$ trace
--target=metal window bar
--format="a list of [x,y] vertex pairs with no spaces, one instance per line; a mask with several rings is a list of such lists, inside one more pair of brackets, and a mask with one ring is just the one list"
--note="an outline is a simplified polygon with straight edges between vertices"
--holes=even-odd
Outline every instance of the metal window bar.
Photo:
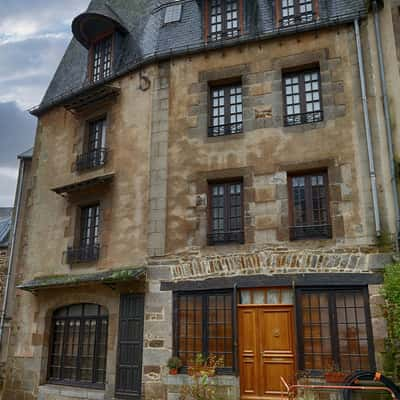
[[216,125],[209,127],[209,137],[213,137],[222,136],[233,134],[238,134],[243,132],[243,124],[244,123],[241,122],[237,123],[232,123],[228,124]]
[[107,38],[100,41],[94,45],[93,50],[93,69],[92,76],[93,82],[108,78],[112,72],[112,44],[113,40],[112,36]]
[[321,224],[319,225],[306,225],[292,226],[288,229],[290,229],[290,236],[292,240],[300,240],[317,238],[326,239],[330,239],[332,236],[332,225],[328,224]]
[[107,148],[98,148],[82,154],[78,155],[76,161],[75,166],[76,164],[76,170],[80,172],[93,169],[98,168],[105,165],[107,161],[107,156],[108,152]]
[[100,244],[96,244],[77,248],[69,247],[65,253],[66,264],[72,264],[89,262],[93,262],[98,260],[100,256]]
[[[50,346],[51,350],[48,369],[48,379],[49,383],[58,384],[65,384],[76,386],[104,388],[105,378],[104,373],[101,379],[97,379],[98,371],[98,354],[106,354],[107,348],[107,341],[99,342],[95,340],[101,327],[107,335],[108,325],[108,316],[104,309],[100,306],[92,304],[81,304],[65,307],[55,312],[53,316],[53,325]],[[89,309],[97,308],[97,312],[93,313],[86,313],[87,305]],[[78,309],[81,312],[75,313]],[[71,312],[73,308],[75,312]],[[89,325],[90,329],[86,329]]]
[[[176,298],[177,316],[176,331],[177,339],[175,343],[177,356],[180,357],[184,365],[183,370],[185,372],[191,361],[193,362],[197,354],[203,354],[206,358],[209,354],[224,358],[224,366],[218,369],[218,372],[232,373],[233,369],[233,351],[234,347],[233,338],[233,301],[231,292],[208,292],[206,293],[177,293]],[[231,335],[227,334],[231,331]]]
[[305,124],[314,123],[323,121],[323,112],[321,109],[320,111],[310,112],[295,114],[285,115],[284,118],[284,125],[287,126],[291,126]]

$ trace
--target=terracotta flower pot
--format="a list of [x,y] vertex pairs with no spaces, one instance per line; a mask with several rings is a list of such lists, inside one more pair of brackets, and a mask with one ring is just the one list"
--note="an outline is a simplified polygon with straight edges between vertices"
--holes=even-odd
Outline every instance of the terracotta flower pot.
[[169,372],[170,375],[177,375],[178,373],[178,371],[175,367],[174,369],[170,369]]
[[325,379],[327,383],[343,383],[346,377],[346,374],[342,372],[329,372],[325,373]]

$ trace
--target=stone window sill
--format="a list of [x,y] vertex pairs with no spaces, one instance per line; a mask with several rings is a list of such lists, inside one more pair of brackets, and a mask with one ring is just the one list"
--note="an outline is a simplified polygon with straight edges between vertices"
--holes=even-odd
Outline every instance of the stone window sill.
[[47,396],[53,396],[50,398],[65,399],[74,399],[101,400],[105,400],[105,394],[104,390],[100,390],[87,388],[80,388],[68,386],[45,384],[38,387],[39,398],[47,399]]

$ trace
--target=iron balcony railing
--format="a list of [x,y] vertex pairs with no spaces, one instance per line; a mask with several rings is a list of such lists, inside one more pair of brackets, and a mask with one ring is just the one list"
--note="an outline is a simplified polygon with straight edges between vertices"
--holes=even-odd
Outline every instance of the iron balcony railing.
[[284,28],[286,27],[290,27],[304,24],[308,24],[316,21],[317,19],[317,14],[315,13],[302,13],[304,14],[293,15],[280,19],[280,27]]
[[77,156],[76,163],[76,171],[83,171],[92,169],[104,166],[107,160],[107,148],[99,148],[83,154]]
[[225,136],[225,135],[238,134],[243,132],[243,122],[236,122],[238,123],[233,123],[221,125],[214,125],[209,127],[208,132],[208,136],[210,137]]
[[286,115],[284,117],[284,125],[287,126],[291,126],[304,124],[313,123],[319,122],[323,120],[323,112],[322,110],[320,111],[316,111],[298,114],[294,114]]
[[88,262],[93,262],[98,260],[100,255],[100,245],[96,244],[85,246],[76,248],[68,247],[66,252],[65,252],[64,256],[66,260],[67,264],[83,263]]
[[321,224],[319,225],[310,225],[294,226],[290,227],[290,236],[291,240],[319,239],[328,239],[332,238],[332,226],[329,224]]
[[241,32],[239,28],[232,28],[234,29],[229,29],[213,33],[208,34],[208,41],[216,41],[227,40],[239,37]]
[[239,231],[221,232],[217,231],[219,232],[213,232],[209,234],[208,235],[208,244],[211,245],[221,244],[232,243],[237,243],[244,244],[244,233],[243,231]]

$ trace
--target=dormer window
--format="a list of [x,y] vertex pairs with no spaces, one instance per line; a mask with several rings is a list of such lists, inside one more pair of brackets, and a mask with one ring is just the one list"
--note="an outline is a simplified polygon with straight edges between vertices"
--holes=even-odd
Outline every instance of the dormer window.
[[312,22],[315,18],[316,13],[317,9],[317,0],[277,0],[278,5],[277,10],[281,12],[278,13],[278,17],[279,25],[283,27]]
[[92,47],[92,81],[95,82],[108,78],[112,74],[113,44],[113,36],[111,35],[107,37],[96,42]]
[[242,0],[210,0],[208,3],[208,40],[215,41],[234,38],[239,36],[241,31],[241,20]]

